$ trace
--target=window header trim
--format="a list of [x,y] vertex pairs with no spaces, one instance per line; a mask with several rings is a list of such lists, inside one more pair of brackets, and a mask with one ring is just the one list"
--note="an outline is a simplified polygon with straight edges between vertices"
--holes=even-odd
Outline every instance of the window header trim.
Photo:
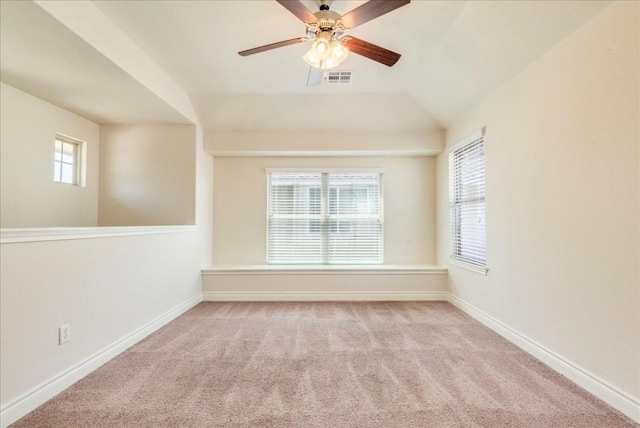
[[385,172],[383,168],[265,168],[265,172],[268,174],[273,173],[377,173],[381,174]]

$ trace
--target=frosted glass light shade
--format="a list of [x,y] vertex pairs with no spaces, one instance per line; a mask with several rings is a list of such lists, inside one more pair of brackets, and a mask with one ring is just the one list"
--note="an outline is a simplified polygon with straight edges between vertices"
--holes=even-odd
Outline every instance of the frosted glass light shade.
[[322,62],[310,49],[303,57],[304,60],[311,66],[315,68],[322,68]]
[[311,66],[316,68],[325,69],[333,68],[341,64],[347,57],[349,53],[348,49],[338,41],[334,39],[329,43],[324,39],[317,39],[308,52],[302,58]]
[[331,44],[332,53],[331,57],[337,59],[338,63],[342,63],[347,57],[349,53],[349,50],[337,40],[334,40]]
[[328,40],[323,38],[319,38],[315,40],[310,50],[315,56],[321,60],[328,58],[332,52],[332,48]]

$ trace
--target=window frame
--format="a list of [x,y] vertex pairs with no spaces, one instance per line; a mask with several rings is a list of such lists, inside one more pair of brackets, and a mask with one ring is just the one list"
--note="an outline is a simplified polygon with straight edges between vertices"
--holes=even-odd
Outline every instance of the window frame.
[[[378,265],[384,263],[384,171],[379,168],[266,168],[267,178],[267,210],[266,239],[266,263],[271,266],[304,264],[321,266],[360,265]],[[272,186],[271,177],[273,173],[287,173],[320,174],[321,178],[320,196],[321,194],[320,222],[324,225],[319,232],[311,230],[311,222],[307,229],[309,235],[320,235],[322,240],[322,261],[315,263],[300,261],[291,261],[287,262],[273,261],[270,258],[271,232],[270,234],[271,193]],[[357,174],[361,173],[378,174],[378,196],[379,211],[377,218],[380,227],[378,255],[379,260],[360,263],[336,262],[330,261],[328,242],[332,235],[339,235],[339,228],[332,233],[328,224],[332,221],[349,220],[342,219],[340,215],[330,214],[329,201],[329,174]],[[311,196],[311,187],[308,194]]]
[[[477,131],[448,149],[449,187],[448,203],[449,217],[449,263],[486,275],[488,271],[487,263],[486,220],[486,156],[484,140],[484,128]],[[460,207],[476,207],[481,206],[481,212],[483,227],[481,237],[477,234],[472,235],[472,239],[481,239],[481,249],[485,258],[474,258],[463,254],[459,244],[461,240],[460,232],[463,221]],[[481,183],[482,193],[474,198],[466,200],[462,198],[462,189],[464,178],[454,170],[461,160],[456,161],[456,156],[468,155],[467,151],[473,145],[480,145],[482,152],[482,164],[481,179],[473,179],[473,177],[466,177],[467,181],[472,180],[476,186]]]
[[[54,153],[53,166],[54,170],[53,179],[54,183],[79,187],[85,187],[84,178],[84,161],[86,148],[86,144],[84,141],[65,135],[57,133],[54,139]],[[70,165],[73,169],[73,182],[63,181],[63,165]],[[72,162],[66,162],[63,160],[65,144],[73,147],[73,157]],[[60,152],[58,150],[58,143],[60,143]],[[57,156],[60,153],[60,158],[58,161]],[[58,163],[61,166],[58,168]]]

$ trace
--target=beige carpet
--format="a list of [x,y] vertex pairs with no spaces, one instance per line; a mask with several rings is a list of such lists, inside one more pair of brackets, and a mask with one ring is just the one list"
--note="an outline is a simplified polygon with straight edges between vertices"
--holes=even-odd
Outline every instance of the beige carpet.
[[404,427],[634,427],[630,420],[447,303],[441,302],[400,302],[280,303],[202,303],[14,424],[18,427]]

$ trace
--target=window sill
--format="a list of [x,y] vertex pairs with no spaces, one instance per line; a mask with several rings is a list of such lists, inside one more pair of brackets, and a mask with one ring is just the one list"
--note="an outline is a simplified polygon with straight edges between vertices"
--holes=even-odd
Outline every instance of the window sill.
[[195,231],[197,227],[190,225],[181,225],[177,226],[135,226],[113,227],[61,227],[39,228],[12,228],[0,229],[0,244],[24,243],[29,242],[54,241],[65,240],[102,238],[141,235],[158,234]]
[[451,258],[449,260],[450,264],[466,269],[486,276],[488,272],[488,268],[486,267],[476,265],[459,260]]
[[217,265],[202,270],[202,275],[361,275],[376,274],[399,275],[447,275],[448,269],[439,266],[427,265]]

